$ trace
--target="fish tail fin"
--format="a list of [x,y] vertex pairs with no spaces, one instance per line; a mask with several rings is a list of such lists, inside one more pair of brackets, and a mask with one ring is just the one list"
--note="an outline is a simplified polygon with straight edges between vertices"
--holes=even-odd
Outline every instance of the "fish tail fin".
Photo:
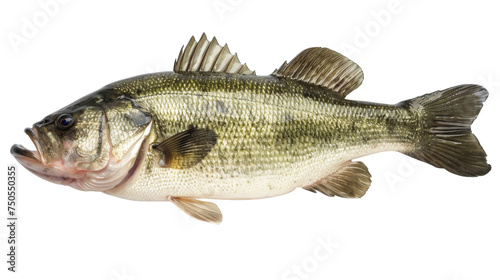
[[481,110],[483,103],[488,98],[488,93],[486,89],[478,85],[460,85],[440,91],[435,92],[402,102],[399,105],[412,111],[420,121],[420,129],[417,133],[418,140],[414,150],[405,154],[417,159],[461,176],[473,177],[485,175],[492,169],[486,160],[486,154],[479,142],[471,130],[471,125]]

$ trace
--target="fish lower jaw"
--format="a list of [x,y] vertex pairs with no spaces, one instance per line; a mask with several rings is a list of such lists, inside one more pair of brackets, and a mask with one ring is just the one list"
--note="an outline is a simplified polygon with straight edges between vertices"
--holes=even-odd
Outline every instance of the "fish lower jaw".
[[113,157],[104,169],[96,171],[77,170],[66,166],[61,162],[51,163],[49,166],[44,164],[34,156],[30,157],[15,155],[18,162],[35,175],[50,182],[62,185],[66,185],[81,191],[103,191],[114,188],[126,182],[133,181],[132,175],[136,173],[138,165],[141,161],[141,157],[133,157],[127,162],[117,162]]
[[72,178],[63,176],[55,176],[49,175],[33,170],[28,169],[28,170],[37,176],[43,179],[51,182],[54,183],[62,185],[72,186],[77,180],[76,178]]
[[18,160],[21,164],[33,174],[43,179],[56,184],[72,186],[79,180],[84,177],[86,172],[82,172],[72,173],[61,171],[54,167],[50,167],[44,166],[40,168],[35,168],[31,165],[27,164],[24,162]]
[[65,166],[62,163],[58,162],[48,165],[43,162],[41,154],[37,151],[32,151],[27,149],[21,145],[14,145],[11,149],[11,153],[16,159],[19,163],[32,173],[37,176],[45,180],[58,184],[67,185],[71,185],[77,180],[85,176],[85,172],[81,171],[72,170],[72,171],[67,170]]

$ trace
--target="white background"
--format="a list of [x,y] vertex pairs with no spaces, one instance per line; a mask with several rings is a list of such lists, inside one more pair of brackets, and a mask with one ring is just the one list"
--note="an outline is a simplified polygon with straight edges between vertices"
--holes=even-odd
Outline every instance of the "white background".
[[[23,130],[48,114],[86,94],[116,80],[148,72],[170,71],[180,48],[193,34],[198,39],[203,32],[216,37],[260,75],[266,75],[307,47],[322,46],[341,51],[359,64],[365,72],[364,84],[348,97],[358,100],[394,103],[426,93],[464,83],[480,83],[489,90],[490,96],[472,128],[488,155],[493,170],[482,178],[463,178],[395,153],[384,153],[363,158],[370,170],[373,182],[366,196],[358,200],[334,198],[299,190],[281,197],[246,201],[215,201],[223,211],[224,221],[218,226],[195,221],[169,203],[128,201],[98,193],[86,193],[41,180],[19,166],[18,215],[18,273],[7,273],[6,220],[0,225],[0,279],[103,279],[107,280],[208,279],[434,279],[444,280],[500,279],[500,165],[498,144],[500,77],[499,6],[493,1],[417,1],[404,0],[348,1],[261,1],[237,0],[173,1],[68,1],[44,10],[42,6],[50,0],[2,2],[0,6],[1,31],[1,131],[2,185],[6,186],[6,167],[15,161],[8,151],[14,142],[33,147]],[[6,187],[0,194],[2,217],[6,217]],[[36,27],[26,34],[28,22]]]

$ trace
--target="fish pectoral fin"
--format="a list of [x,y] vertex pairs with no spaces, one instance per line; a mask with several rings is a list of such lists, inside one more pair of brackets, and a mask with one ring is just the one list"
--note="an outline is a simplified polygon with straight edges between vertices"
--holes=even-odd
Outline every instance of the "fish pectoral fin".
[[229,50],[227,44],[223,47],[219,45],[215,37],[209,42],[204,32],[198,43],[192,36],[185,48],[182,47],[178,57],[174,63],[174,72],[180,73],[185,72],[214,72],[231,74],[250,75],[255,75],[255,71],[251,71],[247,66],[247,65],[240,62],[236,53],[233,55]]
[[213,148],[217,141],[217,135],[213,130],[207,129],[200,129],[192,127],[191,128],[176,134],[170,137],[161,143],[153,144],[153,148],[161,152],[162,153],[162,157],[159,163],[162,167],[177,169],[186,169],[194,166],[204,159]]
[[360,67],[355,63],[341,54],[327,48],[313,47],[303,51],[288,63],[286,62],[278,69],[271,74],[277,77],[283,77],[308,83],[328,88],[339,94],[339,98],[345,98],[351,92],[361,85],[364,77],[363,73]]
[[371,176],[365,164],[361,162],[356,162],[348,161],[335,171],[314,183],[304,188],[306,190],[314,192],[318,191],[328,196],[337,196],[347,198],[360,198],[366,193],[371,183]]
[[188,198],[178,197],[169,197],[167,198],[183,211],[187,214],[199,220],[213,223],[220,224],[222,220],[222,214],[218,206],[214,203]]

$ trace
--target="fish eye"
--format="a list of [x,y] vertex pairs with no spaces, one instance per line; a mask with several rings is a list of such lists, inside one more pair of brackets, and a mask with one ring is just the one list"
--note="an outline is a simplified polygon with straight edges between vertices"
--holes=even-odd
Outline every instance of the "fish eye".
[[74,122],[72,116],[68,114],[62,114],[57,118],[56,123],[56,125],[59,129],[64,130],[68,129],[72,126]]

